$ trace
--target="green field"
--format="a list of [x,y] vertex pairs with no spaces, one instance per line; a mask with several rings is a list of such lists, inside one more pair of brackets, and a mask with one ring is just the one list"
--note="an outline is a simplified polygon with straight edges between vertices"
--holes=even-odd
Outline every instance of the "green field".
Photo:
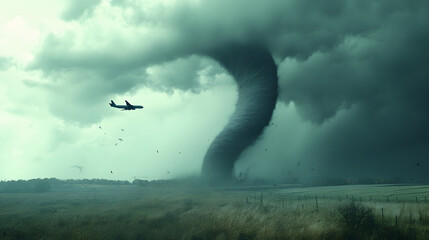
[[355,185],[324,187],[304,187],[288,185],[207,187],[199,186],[154,186],[120,185],[72,184],[41,193],[0,193],[0,239],[429,239],[429,203],[425,203],[425,198],[429,201],[429,186],[371,185]]

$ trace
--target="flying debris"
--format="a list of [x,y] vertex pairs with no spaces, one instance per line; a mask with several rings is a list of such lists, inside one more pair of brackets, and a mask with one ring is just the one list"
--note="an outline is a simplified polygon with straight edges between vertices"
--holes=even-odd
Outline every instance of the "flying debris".
[[114,101],[112,99],[111,102],[109,104],[110,106],[115,108],[119,108],[123,110],[132,110],[141,109],[144,107],[140,105],[134,105],[130,104],[126,99],[125,101],[126,105],[116,105]]
[[265,148],[265,151],[267,151],[267,148]]
[[181,152],[178,153],[181,154]]
[[112,175],[113,173],[113,171],[109,171],[111,172]]
[[159,153],[158,149],[156,152]]
[[272,122],[271,125],[278,127],[278,125]]
[[71,166],[71,168],[75,168],[78,169],[82,174],[83,167],[82,166],[74,165],[75,166]]
[[121,131],[126,131],[123,129],[121,129]]
[[167,174],[170,174],[169,170],[168,172],[167,170]]
[[418,163],[415,165],[420,166],[420,164]]
[[115,145],[116,147],[118,143],[115,143]]
[[122,138],[118,138],[119,141],[123,141],[123,139]]
[[98,125],[99,129],[103,129],[101,128],[103,127],[99,126]]
[[248,168],[244,171],[239,173],[238,179],[239,181],[243,181],[247,179],[249,172],[249,168]]

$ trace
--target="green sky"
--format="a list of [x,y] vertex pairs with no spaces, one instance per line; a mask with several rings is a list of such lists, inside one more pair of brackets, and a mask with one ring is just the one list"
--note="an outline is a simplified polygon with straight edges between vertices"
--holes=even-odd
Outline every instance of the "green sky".
[[[232,1],[173,0],[141,1],[94,0],[90,1],[19,0],[0,3],[0,180],[54,177],[61,178],[158,179],[199,174],[204,155],[211,142],[227,122],[238,95],[235,82],[217,62],[201,54],[207,49],[231,42],[259,43],[269,49],[278,65],[279,99],[272,121],[258,142],[244,152],[236,165],[236,172],[248,171],[251,176],[261,178],[306,178],[328,176],[424,176],[429,168],[429,149],[427,100],[428,80],[429,24],[427,20],[429,5],[427,1],[371,0],[336,0],[315,2],[310,0]],[[145,106],[144,110],[124,112],[108,107],[111,99],[118,104],[125,100]],[[75,165],[84,167],[82,173],[77,169]]]

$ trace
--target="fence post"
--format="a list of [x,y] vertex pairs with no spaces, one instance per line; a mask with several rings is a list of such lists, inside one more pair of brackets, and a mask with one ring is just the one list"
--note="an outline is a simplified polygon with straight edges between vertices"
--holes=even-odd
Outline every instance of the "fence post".
[[315,196],[316,202],[316,208],[318,212],[318,202],[317,195]]

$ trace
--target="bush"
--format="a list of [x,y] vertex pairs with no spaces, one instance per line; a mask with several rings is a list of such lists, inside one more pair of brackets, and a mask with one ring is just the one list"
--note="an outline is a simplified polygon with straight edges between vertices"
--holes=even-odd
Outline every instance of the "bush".
[[341,220],[341,224],[345,227],[347,239],[359,239],[371,236],[373,232],[376,228],[376,222],[374,214],[372,209],[368,207],[361,204],[357,204],[353,201],[345,205],[339,207],[339,212],[342,217]]

